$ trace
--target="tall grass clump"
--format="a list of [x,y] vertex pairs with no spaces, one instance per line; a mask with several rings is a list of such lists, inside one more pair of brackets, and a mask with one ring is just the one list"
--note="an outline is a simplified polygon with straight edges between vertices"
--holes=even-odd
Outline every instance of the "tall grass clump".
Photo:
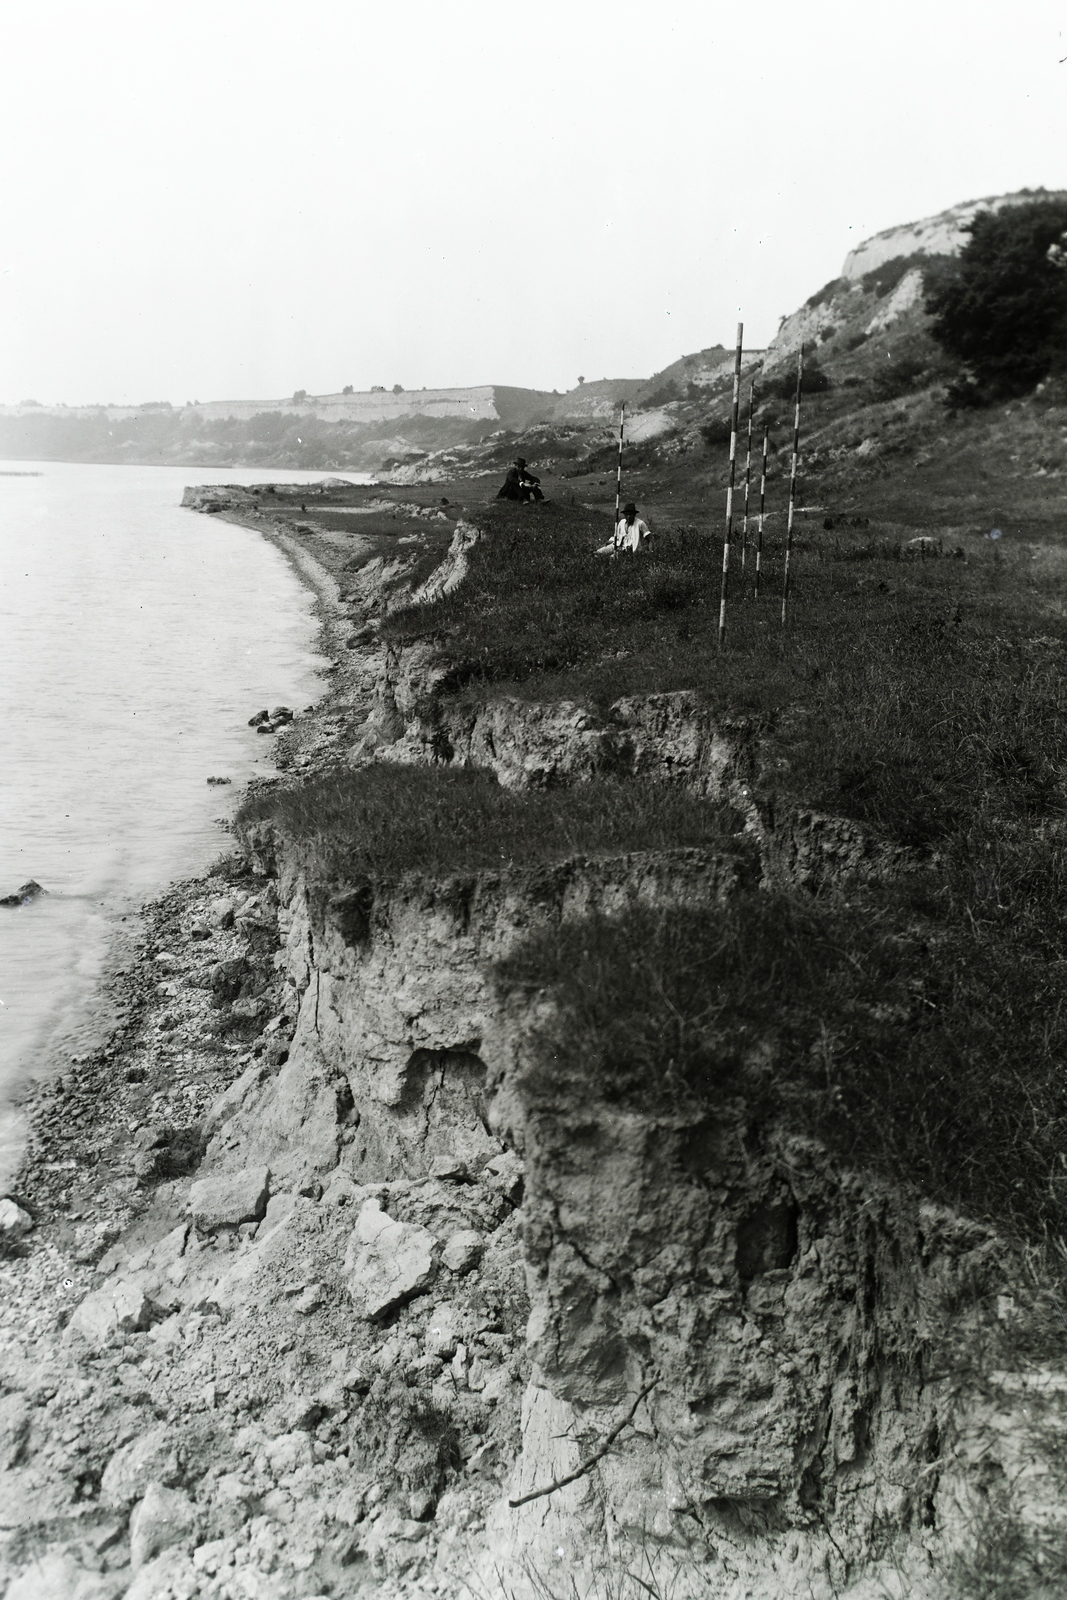
[[583,855],[605,855],[693,846],[731,850],[740,821],[730,807],[703,802],[678,789],[645,781],[622,783],[600,780],[568,789],[506,790],[485,770],[382,765],[323,776],[298,786],[268,790],[247,800],[235,818],[238,830],[268,819],[287,841],[322,870],[356,878],[390,881],[410,873],[438,876],[495,867],[521,867]]
[[822,1139],[841,1159],[916,1185],[926,1196],[1007,1222],[1032,1236],[1067,1231],[1067,1085],[1062,1066],[1067,1045],[1067,971],[954,926],[922,925],[888,900],[849,907],[751,890],[721,907],[635,912],[563,927],[549,937],[535,936],[495,969],[501,995],[549,993],[558,1004],[533,1025],[540,1033],[525,1087],[530,1096],[556,1104],[601,1099],[652,1111],[680,1109],[714,1118],[728,1105],[742,1108],[753,1129],[782,1121]]

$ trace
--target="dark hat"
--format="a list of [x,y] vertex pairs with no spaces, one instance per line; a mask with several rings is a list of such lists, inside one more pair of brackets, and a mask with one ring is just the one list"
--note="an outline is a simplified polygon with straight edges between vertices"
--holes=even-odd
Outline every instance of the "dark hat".
[[632,501],[628,501],[623,507],[624,512],[636,512],[637,508],[635,503]]
[[526,459],[522,457],[516,457],[515,460],[515,465],[522,467],[526,465]]

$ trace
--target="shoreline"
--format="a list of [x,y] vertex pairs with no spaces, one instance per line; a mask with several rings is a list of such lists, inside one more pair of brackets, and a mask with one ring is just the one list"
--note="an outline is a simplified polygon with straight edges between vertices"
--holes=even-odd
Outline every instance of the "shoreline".
[[[11,1116],[25,1125],[25,1136],[2,1192],[17,1199],[28,1192],[26,1181],[35,1165],[30,1145],[38,1133],[37,1118],[48,1114],[41,1102],[47,1100],[65,1074],[76,1080],[81,1070],[98,1061],[114,1061],[132,1047],[130,1022],[120,995],[126,986],[141,991],[150,981],[153,957],[147,953],[158,925],[161,908],[195,904],[218,875],[210,863],[202,873],[169,881],[154,895],[124,914],[133,927],[113,927],[87,1007],[87,1025],[101,1037],[78,1057],[66,1057],[63,1045],[45,1043],[39,1067],[28,1078],[11,1105]],[[318,623],[315,647],[324,659],[323,691],[313,710],[299,717],[278,735],[274,753],[275,772],[260,779],[252,778],[233,798],[235,812],[250,789],[277,782],[307,745],[322,747],[318,718],[338,687],[332,679],[342,662],[338,631],[344,620],[336,580],[285,531],[263,525],[265,520],[229,512],[224,518],[261,536],[280,550],[303,585],[315,596],[314,610]],[[232,855],[221,841],[220,860]]]

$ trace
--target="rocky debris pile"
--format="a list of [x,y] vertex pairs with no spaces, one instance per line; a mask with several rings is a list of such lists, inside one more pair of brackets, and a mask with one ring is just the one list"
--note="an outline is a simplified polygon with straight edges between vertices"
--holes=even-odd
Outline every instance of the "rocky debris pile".
[[4,1537],[0,1567],[17,1585],[54,1568],[74,1595],[96,1575],[101,1595],[149,1600],[168,1593],[213,1600],[267,1593],[275,1600],[350,1592],[353,1584],[417,1581],[429,1592],[457,1593],[518,1444],[520,1399],[528,1376],[522,1336],[527,1312],[514,1180],[506,1163],[425,1180],[360,1186],[341,1167],[309,1193],[278,1192],[264,1169],[209,1175],[187,1188],[187,1218],[137,1251],[123,1239],[90,1271],[51,1249],[5,1267],[0,1325],[0,1524]]

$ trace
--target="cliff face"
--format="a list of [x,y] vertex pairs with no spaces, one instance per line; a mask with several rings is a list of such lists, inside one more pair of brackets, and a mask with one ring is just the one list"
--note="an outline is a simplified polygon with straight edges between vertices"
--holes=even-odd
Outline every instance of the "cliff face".
[[[95,1096],[92,1159],[131,1144],[128,1174],[95,1193],[147,1196],[136,1230],[79,1228],[62,1318],[41,1316],[30,1352],[20,1310],[0,1343],[0,1523],[8,1600],[190,1600],[337,1595],[675,1596],[675,1600],[981,1595],[988,1550],[1033,1548],[1034,1597],[1063,1532],[1061,1441],[1067,1391],[1038,1291],[994,1232],[838,1160],[782,1117],[757,1122],[726,1086],[700,1103],[623,1100],[573,1064],[565,1046],[579,1024],[552,990],[523,988],[505,964],[517,951],[635,913],[721,915],[760,887],[824,894],[906,874],[918,858],[842,819],[773,802],[779,731],[771,722],[718,716],[693,692],[625,697],[600,716],[575,704],[500,697],[472,711],[442,697],[449,663],[426,645],[396,648],[377,639],[373,618],[413,592],[404,563],[373,560],[350,585],[366,622],[329,704],[293,750],[312,750],[333,716],[345,730],[329,760],[488,767],[506,788],[533,790],[634,776],[732,806],[738,828],[722,845],[591,856],[558,850],[547,864],[377,878],[329,866],[317,842],[259,819],[239,839],[248,874],[238,897],[198,886],[168,911],[146,960],[144,1025],[135,1050],[87,1069],[83,1092]],[[229,1080],[202,1096],[188,1044],[196,1034],[239,1041]],[[415,593],[427,601],[466,580],[478,530],[461,522],[445,559]],[[41,1252],[23,1267],[16,1307],[52,1293],[66,1258]],[[125,1100],[147,1076],[158,1088],[140,1124]],[[54,1181],[76,1162],[49,1146]],[[323,577],[323,605],[341,606]]]

